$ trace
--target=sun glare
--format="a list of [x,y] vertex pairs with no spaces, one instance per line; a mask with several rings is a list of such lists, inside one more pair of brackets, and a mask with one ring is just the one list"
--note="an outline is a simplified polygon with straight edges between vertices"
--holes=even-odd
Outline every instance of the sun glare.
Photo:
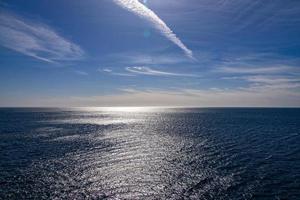
[[133,107],[127,106],[129,107],[80,107],[75,109],[78,109],[88,111],[95,111],[112,112],[148,112],[153,111],[158,108],[154,107]]

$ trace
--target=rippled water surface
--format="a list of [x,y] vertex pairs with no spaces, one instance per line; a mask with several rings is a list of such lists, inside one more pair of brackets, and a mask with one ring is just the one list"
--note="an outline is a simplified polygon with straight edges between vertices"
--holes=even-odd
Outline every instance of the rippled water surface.
[[35,109],[16,109],[0,109],[0,199],[291,199],[300,200],[300,109],[228,109],[140,108]]

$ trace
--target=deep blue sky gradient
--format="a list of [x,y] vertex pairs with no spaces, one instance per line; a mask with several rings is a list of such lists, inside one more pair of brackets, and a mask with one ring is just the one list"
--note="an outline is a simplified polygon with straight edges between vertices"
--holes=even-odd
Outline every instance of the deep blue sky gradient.
[[[44,25],[61,37],[79,46],[83,50],[83,55],[73,60],[58,59],[53,62],[46,62],[16,51],[0,43],[0,91],[1,105],[23,105],[22,99],[27,99],[27,103],[32,98],[53,98],[82,97],[87,98],[93,96],[122,95],[127,88],[138,92],[149,91],[169,91],[174,92],[190,90],[197,91],[228,91],[233,92],[243,90],[250,91],[254,94],[272,88],[274,97],[282,95],[280,102],[274,102],[270,101],[270,105],[298,106],[297,100],[299,96],[300,32],[300,0],[267,0],[263,1],[247,0],[219,0],[215,1],[205,0],[163,0],[148,0],[146,5],[160,17],[174,32],[187,47],[193,51],[195,61],[189,58],[175,45],[165,37],[147,21],[122,8],[110,0],[86,0],[82,1],[64,0],[11,0],[0,2],[2,17],[11,16],[32,25]],[[144,74],[129,72],[127,68],[135,69],[135,67],[146,67],[158,71],[183,75]],[[281,91],[289,92],[290,96]],[[254,104],[259,106],[259,102]]]

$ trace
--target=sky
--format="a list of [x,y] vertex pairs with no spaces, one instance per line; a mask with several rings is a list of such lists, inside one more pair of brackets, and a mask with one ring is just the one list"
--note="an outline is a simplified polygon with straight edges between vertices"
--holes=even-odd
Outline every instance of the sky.
[[53,107],[74,106],[186,106],[211,107],[300,107],[300,0],[175,0],[50,0],[0,0],[0,107],[29,106],[49,106]]

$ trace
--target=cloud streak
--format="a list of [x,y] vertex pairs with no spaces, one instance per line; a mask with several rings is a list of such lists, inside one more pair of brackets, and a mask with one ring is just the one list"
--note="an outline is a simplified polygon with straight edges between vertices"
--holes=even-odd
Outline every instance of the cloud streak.
[[250,84],[249,85],[248,89],[255,90],[260,90],[262,89],[267,90],[276,90],[283,89],[289,91],[287,90],[299,89],[300,87],[300,80],[298,77],[290,76],[267,75],[252,75],[250,76],[230,77],[225,77],[222,79],[229,80],[241,80],[245,81]]
[[297,70],[293,67],[287,66],[277,66],[273,67],[250,67],[246,68],[228,67],[222,67],[217,69],[216,72],[228,73],[237,74],[272,74],[286,72],[291,71],[295,71]]
[[188,74],[176,73],[161,71],[150,68],[150,67],[141,66],[139,67],[127,67],[126,69],[127,71],[132,73],[145,75],[160,76],[172,76],[189,77],[199,77],[199,76],[192,74]]
[[66,39],[61,36],[51,28],[43,24],[34,22],[15,16],[15,15],[4,12],[0,14],[0,45],[12,50],[33,58],[47,62],[54,63],[58,61],[71,60],[77,60],[83,58],[84,52],[79,46]]
[[98,72],[103,73],[109,74],[111,75],[118,76],[131,77],[136,75],[133,74],[125,73],[115,72],[111,69],[107,68],[101,69],[102,68],[98,69]]
[[90,75],[86,72],[79,70],[75,70],[74,72],[78,75],[85,76],[87,76]]
[[184,52],[189,58],[194,59],[193,54],[193,52],[189,49],[183,43],[173,32],[162,19],[159,18],[152,10],[148,8],[137,0],[114,0],[115,3],[120,6],[135,14],[148,21],[152,23],[156,29],[160,31],[163,35],[175,44],[184,51]]

